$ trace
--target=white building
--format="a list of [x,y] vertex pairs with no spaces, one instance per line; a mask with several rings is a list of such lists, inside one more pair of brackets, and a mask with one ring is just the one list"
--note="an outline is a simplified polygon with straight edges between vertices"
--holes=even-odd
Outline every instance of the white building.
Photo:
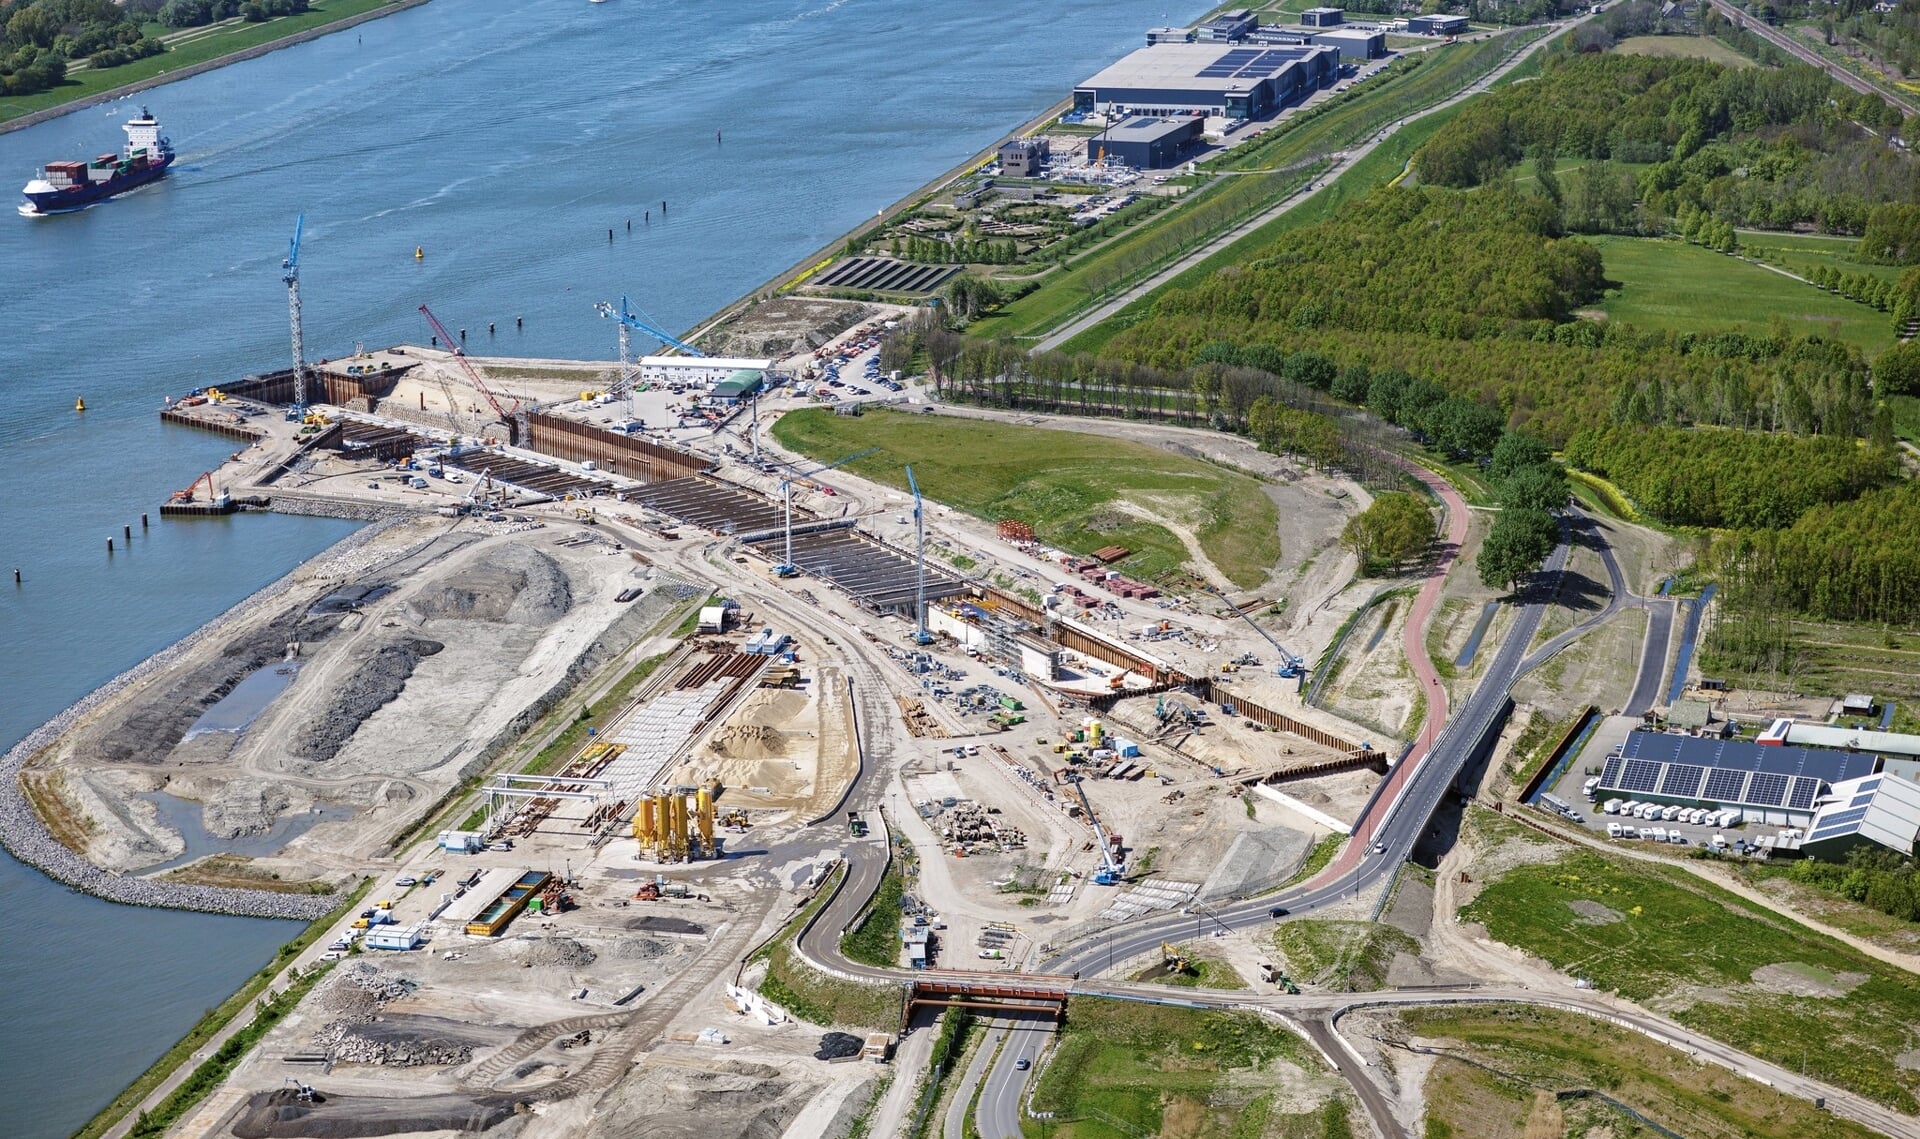
[[1920,783],[1884,773],[1832,785],[1831,797],[1822,804],[1811,825],[1801,848],[1806,855],[1829,860],[1843,859],[1849,849],[1870,841],[1907,856],[1913,854],[1920,839]]
[[375,926],[367,931],[363,943],[368,950],[410,951],[419,947],[425,940],[423,925],[417,924],[409,927],[394,925]]
[[648,384],[689,387],[694,386],[705,387],[728,379],[737,371],[767,372],[774,362],[768,359],[674,356],[644,356],[639,363],[639,378]]

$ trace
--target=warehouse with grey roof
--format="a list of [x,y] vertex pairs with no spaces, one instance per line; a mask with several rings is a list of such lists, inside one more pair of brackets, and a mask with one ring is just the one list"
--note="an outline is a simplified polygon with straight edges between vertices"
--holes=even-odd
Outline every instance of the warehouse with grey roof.
[[1242,120],[1263,118],[1301,100],[1338,77],[1340,51],[1336,47],[1316,45],[1273,47],[1233,46],[1216,43],[1160,43],[1134,51],[1074,88],[1074,111],[1081,113],[1123,111],[1128,114],[1161,117],[1203,115]]

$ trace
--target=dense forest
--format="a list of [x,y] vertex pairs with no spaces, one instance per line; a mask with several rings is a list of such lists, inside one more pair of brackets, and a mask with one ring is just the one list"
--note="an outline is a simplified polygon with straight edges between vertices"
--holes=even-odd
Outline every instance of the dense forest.
[[[1675,425],[1698,424],[1864,435],[1872,421],[1865,360],[1840,343],[1786,334],[1640,332],[1629,327],[1568,318],[1605,284],[1598,252],[1584,242],[1558,237],[1556,212],[1547,198],[1490,187],[1462,193],[1434,188],[1383,190],[1338,218],[1288,234],[1243,268],[1227,270],[1194,287],[1169,292],[1108,343],[1105,353],[1130,363],[1173,372],[1204,361],[1223,344],[1278,344],[1323,355],[1343,365],[1407,373],[1504,415],[1506,422],[1558,443],[1582,426],[1610,421]],[[1334,390],[1340,398],[1366,404],[1389,420],[1431,435],[1357,390]]]
[[141,21],[157,7],[130,2],[123,7],[108,0],[18,0],[0,6],[0,95],[24,95],[50,89],[64,80],[69,62],[84,60],[93,67],[113,66],[165,50],[159,40],[143,35]]
[[1894,465],[1889,451],[1837,436],[1802,437],[1729,431],[1615,426],[1578,432],[1567,443],[1565,453],[1568,465],[1608,478],[1623,489],[1639,508],[1666,522],[1681,525],[1748,528],[1788,526],[1815,505],[1846,502],[1893,479]]
[[[1763,659],[1785,633],[1771,630],[1774,616],[1795,611],[1823,620],[1862,620],[1910,626],[1920,622],[1920,484],[1910,481],[1866,492],[1851,502],[1814,507],[1785,529],[1743,531],[1720,536],[1713,545],[1708,565],[1726,581],[1734,603],[1721,618],[1722,651],[1738,652],[1749,665]],[[1739,627],[1743,612],[1749,625]]]
[[1830,232],[1860,234],[1878,202],[1920,202],[1920,162],[1880,137],[1903,129],[1901,112],[1877,96],[1856,94],[1809,67],[1733,69],[1702,60],[1631,55],[1558,53],[1547,58],[1540,82],[1513,86],[1472,103],[1434,135],[1417,160],[1423,181],[1462,189],[1498,180],[1527,157],[1582,161],[1573,174],[1585,209],[1568,214],[1572,228],[1648,234],[1665,232],[1683,208],[1704,211],[1735,226],[1779,228],[1808,223]]

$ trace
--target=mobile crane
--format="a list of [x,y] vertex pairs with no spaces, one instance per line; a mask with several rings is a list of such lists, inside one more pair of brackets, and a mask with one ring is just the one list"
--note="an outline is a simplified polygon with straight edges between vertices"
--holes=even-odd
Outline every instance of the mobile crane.
[[467,358],[463,348],[424,303],[418,308],[434,331],[452,353],[469,382],[479,393],[507,430],[510,443],[521,443],[522,423],[517,414],[520,410],[520,402],[516,397],[511,407],[504,407]]
[[[1297,678],[1305,672],[1305,661],[1292,653],[1248,614],[1230,601],[1217,589],[1210,590],[1238,617],[1249,625],[1276,650],[1281,660],[1275,671],[1275,675],[1284,678]],[[1232,671],[1224,666],[1222,671]]]
[[1070,778],[1094,832],[1097,847],[1102,863],[1101,868],[1095,872],[1094,881],[1097,885],[1112,886],[1119,885],[1124,878],[1126,871],[1125,863],[1116,856],[1112,849],[1112,843],[1093,809],[1084,789],[1082,777],[1075,772]]

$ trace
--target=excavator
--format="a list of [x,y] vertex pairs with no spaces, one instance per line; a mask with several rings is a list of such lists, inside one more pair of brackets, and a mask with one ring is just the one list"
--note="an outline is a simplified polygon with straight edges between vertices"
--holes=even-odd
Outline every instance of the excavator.
[[177,503],[190,503],[195,501],[195,492],[204,482],[206,489],[208,502],[217,502],[224,496],[217,492],[212,482],[211,472],[207,471],[185,489],[172,492],[171,501]]
[[1186,975],[1193,971],[1192,962],[1180,948],[1162,940],[1160,947],[1165,968],[1168,975]]

